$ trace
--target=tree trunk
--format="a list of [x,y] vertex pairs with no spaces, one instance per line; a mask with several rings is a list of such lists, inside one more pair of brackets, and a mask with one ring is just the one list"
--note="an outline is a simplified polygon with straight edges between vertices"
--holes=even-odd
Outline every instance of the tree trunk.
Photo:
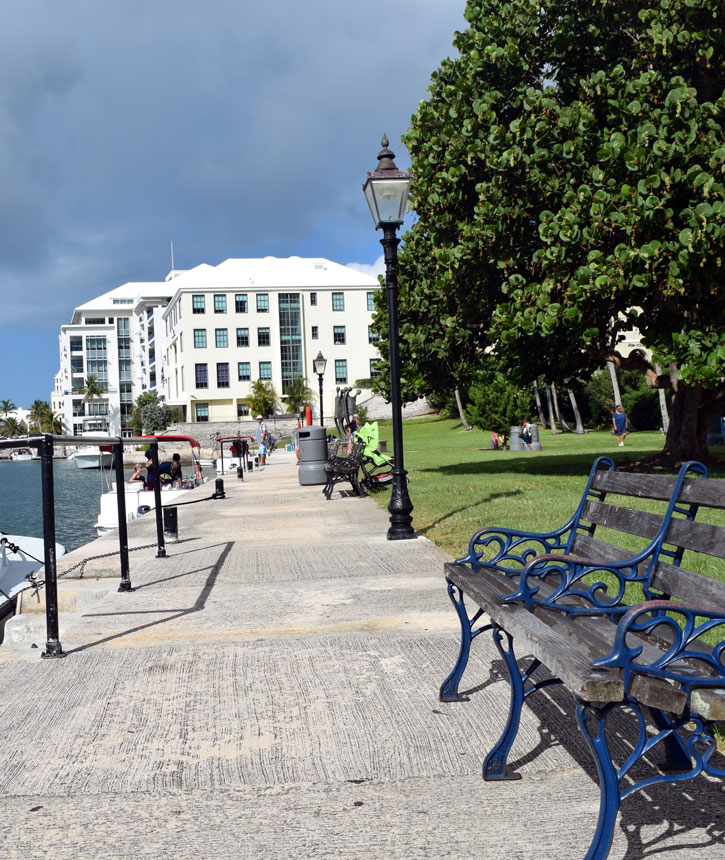
[[556,388],[554,383],[551,383],[551,389],[556,417],[556,418],[561,426],[563,432],[571,432],[571,429],[561,416],[561,415]]
[[620,390],[618,384],[617,374],[615,365],[612,361],[607,362],[612,384],[614,403],[615,406],[622,403]]
[[[664,389],[659,388],[658,391],[662,422],[662,427],[665,434],[667,434],[669,427],[669,416],[666,401],[666,394]],[[656,363],[655,370],[658,376],[662,375],[662,369],[660,365]]]
[[552,401],[550,388],[547,384],[545,387],[547,400],[549,419],[549,427],[550,425],[552,436],[558,433],[553,412]]
[[707,430],[712,416],[711,412],[702,408],[703,392],[701,386],[685,386],[677,377],[676,367],[671,366],[672,392],[670,420],[663,453],[677,460],[703,460],[708,458],[706,439]]
[[568,394],[575,418],[576,429],[575,433],[582,436],[585,432],[575,396],[574,392],[569,387]]
[[543,428],[547,428],[548,426],[547,422],[542,405],[540,394],[537,382],[538,381],[534,380],[533,387],[538,415],[540,424]]
[[454,392],[460,419],[465,431],[470,431],[471,427],[467,422],[463,408],[459,390],[456,385]]

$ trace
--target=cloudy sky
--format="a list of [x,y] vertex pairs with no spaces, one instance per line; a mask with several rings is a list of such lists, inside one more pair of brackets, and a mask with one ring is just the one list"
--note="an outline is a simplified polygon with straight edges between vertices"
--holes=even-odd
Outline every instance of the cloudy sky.
[[26,407],[35,398],[48,399],[58,366],[57,333],[76,305],[129,280],[162,280],[170,268],[170,243],[173,239],[176,268],[218,263],[229,257],[317,256],[375,267],[381,251],[361,190],[366,171],[374,169],[382,131],[387,132],[401,168],[410,162],[398,142],[441,59],[452,54],[453,32],[464,27],[465,0],[395,0],[382,6],[345,0],[34,0],[2,0],[0,7],[0,323],[1,396]]

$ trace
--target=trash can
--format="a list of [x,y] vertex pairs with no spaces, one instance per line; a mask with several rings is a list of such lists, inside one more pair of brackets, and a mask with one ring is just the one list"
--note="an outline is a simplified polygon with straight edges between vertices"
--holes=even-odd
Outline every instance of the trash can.
[[323,466],[327,460],[328,453],[326,436],[327,432],[324,427],[312,425],[302,428],[298,431],[300,462],[298,473],[300,485],[322,485],[326,483],[327,477]]
[[[521,430],[521,426],[512,426],[510,429],[510,442],[509,449],[512,451],[521,451],[521,440],[520,436]],[[541,446],[539,438],[539,429],[537,425],[533,424],[529,424],[531,436],[531,448],[534,452],[541,451]]]
[[510,426],[509,449],[511,451],[520,451],[521,448],[521,444],[519,435],[521,430],[521,426]]

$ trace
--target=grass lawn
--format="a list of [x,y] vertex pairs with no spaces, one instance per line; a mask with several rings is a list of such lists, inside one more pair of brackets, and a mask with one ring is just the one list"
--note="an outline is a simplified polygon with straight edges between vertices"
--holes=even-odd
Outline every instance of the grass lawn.
[[[594,458],[601,455],[610,455],[618,467],[637,471],[636,463],[661,451],[664,439],[660,432],[636,432],[627,437],[624,448],[617,447],[616,438],[608,431],[592,431],[580,436],[570,433],[553,435],[547,430],[540,430],[541,452],[490,450],[490,434],[476,429],[466,432],[458,420],[427,418],[404,421],[405,466],[409,474],[409,493],[414,506],[413,523],[416,531],[430,539],[454,558],[463,554],[472,533],[479,528],[493,525],[543,531],[563,525],[575,510]],[[380,436],[391,447],[392,432],[390,422],[380,422]],[[373,494],[384,508],[389,502],[389,489],[383,488]],[[701,571],[725,579],[722,561],[716,561],[717,569]],[[709,469],[712,477],[725,477],[724,462],[719,469]]]

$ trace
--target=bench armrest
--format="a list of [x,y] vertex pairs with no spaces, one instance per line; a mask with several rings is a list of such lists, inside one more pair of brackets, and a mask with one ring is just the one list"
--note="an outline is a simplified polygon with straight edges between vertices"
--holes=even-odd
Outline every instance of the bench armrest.
[[[639,566],[650,554],[648,549],[637,555],[621,561],[605,561],[560,554],[543,554],[532,559],[524,566],[517,590],[504,599],[508,602],[522,602],[529,612],[535,605],[565,611],[571,615],[584,615],[607,614],[614,618],[626,613],[628,606],[622,604],[627,583],[645,581],[647,575],[639,572]],[[540,588],[545,580],[547,589]],[[608,583],[601,576],[608,576]]]
[[[598,668],[621,668],[628,674],[636,672],[652,675],[683,684],[688,691],[691,686],[725,686],[725,610],[696,606],[665,600],[651,600],[632,607],[622,615],[617,627],[612,651],[604,657],[594,661],[592,665]],[[628,634],[634,633],[657,636],[656,627],[665,626],[666,640],[670,644],[659,658],[649,663],[635,662],[643,649],[634,636],[632,645],[627,644]],[[702,636],[720,625],[722,638],[713,648],[698,639]],[[662,642],[665,637],[659,636]]]
[[[455,561],[462,563],[469,563],[475,571],[483,562],[487,566],[500,566],[501,570],[511,572],[511,567],[507,568],[499,563],[508,562],[519,569],[526,565],[528,561],[539,555],[564,548],[569,533],[574,523],[574,517],[558,530],[547,532],[536,532],[496,527],[490,527],[479,530],[470,538],[467,555]],[[494,549],[492,557],[481,562],[485,549],[492,545]]]

